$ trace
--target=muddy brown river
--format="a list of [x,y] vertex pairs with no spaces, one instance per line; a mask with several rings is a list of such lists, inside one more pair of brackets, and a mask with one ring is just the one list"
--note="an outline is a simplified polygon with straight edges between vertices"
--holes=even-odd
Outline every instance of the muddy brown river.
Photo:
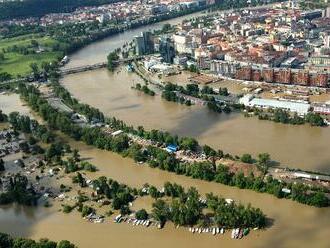
[[250,153],[254,155],[263,152],[268,152],[274,160],[281,162],[282,166],[286,166],[300,169],[330,173],[330,128],[310,127],[309,125],[297,126],[280,124],[267,121],[261,121],[256,118],[247,118],[240,114],[219,114],[208,111],[205,107],[199,106],[186,107],[187,106],[165,101],[160,96],[152,97],[131,89],[131,86],[142,80],[133,73],[129,73],[123,68],[113,73],[103,70],[91,71],[68,76],[62,80],[62,84],[78,99],[100,109],[107,115],[116,117],[136,126],[141,125],[148,129],[157,129],[166,130],[178,135],[195,137],[202,143],[208,144],[215,148],[234,154]]
[[[125,224],[114,224],[111,219],[107,219],[104,224],[93,224],[81,219],[78,213],[63,214],[57,211],[61,206],[56,205],[49,209],[41,207],[37,209],[14,207],[0,208],[0,231],[36,238],[47,237],[53,239],[69,239],[83,248],[96,247],[202,247],[286,247],[329,247],[328,236],[330,229],[329,223],[330,215],[330,209],[319,209],[303,205],[287,200],[280,200],[266,194],[261,194],[246,190],[242,190],[213,183],[192,179],[145,166],[138,165],[129,159],[124,159],[118,155],[110,152],[98,150],[78,142],[70,141],[71,146],[80,149],[82,156],[88,158],[100,169],[98,175],[106,175],[131,186],[141,186],[146,182],[161,187],[165,181],[178,182],[186,187],[195,186],[203,194],[211,191],[216,194],[220,194],[227,198],[231,198],[246,204],[250,203],[256,207],[260,207],[268,217],[274,221],[266,231],[252,231],[251,235],[241,240],[231,240],[228,232],[223,236],[213,236],[209,234],[192,234],[183,228],[176,229],[173,225],[167,224],[164,230],[159,230],[152,228],[135,227]],[[138,204],[143,206],[143,202]]]
[[[167,181],[179,183],[186,187],[195,186],[202,194],[212,192],[260,208],[273,222],[266,231],[254,231],[243,240],[231,240],[228,232],[223,236],[213,236],[209,234],[192,234],[182,228],[176,229],[168,223],[162,231],[152,228],[135,227],[125,224],[114,224],[109,218],[102,224],[92,224],[82,219],[76,212],[65,214],[59,212],[60,206],[56,204],[50,208],[32,208],[12,206],[1,206],[0,211],[0,231],[16,235],[38,239],[45,237],[56,240],[67,239],[75,243],[82,248],[135,247],[158,248],[179,247],[196,248],[205,247],[329,247],[330,219],[330,208],[322,209],[307,206],[288,200],[279,200],[272,196],[189,178],[145,166],[138,165],[131,160],[122,158],[118,155],[110,152],[99,150],[81,143],[69,140],[72,147],[80,150],[83,157],[88,158],[101,170],[95,175],[104,175],[132,186],[140,186],[147,182],[160,188]],[[252,118],[246,119],[241,114],[221,115],[210,112],[199,106],[188,107],[164,101],[159,96],[151,97],[130,89],[131,85],[141,80],[133,74],[129,74],[125,71],[111,73],[104,70],[99,70],[65,77],[63,83],[75,97],[100,109],[109,116],[114,116],[134,125],[142,125],[149,129],[154,128],[166,130],[176,134],[196,137],[200,141],[234,154],[268,152],[277,160],[288,166],[311,170],[330,172],[330,149],[329,144],[330,128],[312,128],[308,126],[292,126],[277,124]],[[130,31],[93,44],[81,50],[72,56],[67,68],[105,60],[106,53],[120,46],[138,33],[146,29],[153,28],[159,24]],[[0,108],[7,113],[14,110],[29,114],[28,110],[14,94],[9,98],[0,94]],[[148,199],[137,202],[137,207],[150,203]]]

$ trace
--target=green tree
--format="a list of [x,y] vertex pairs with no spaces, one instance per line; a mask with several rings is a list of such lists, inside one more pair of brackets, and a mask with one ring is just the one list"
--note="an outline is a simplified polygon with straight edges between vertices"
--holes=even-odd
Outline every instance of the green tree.
[[137,219],[142,220],[147,220],[148,218],[148,214],[146,210],[144,209],[140,209],[142,210],[138,210],[135,215]]
[[39,74],[40,74],[39,68],[37,63],[31,63],[30,66],[34,79],[38,79],[39,78]]
[[152,206],[153,206],[152,213],[153,217],[163,225],[167,221],[169,214],[169,207],[166,202],[160,199],[159,199],[155,201]]
[[253,163],[253,159],[251,155],[249,154],[243,154],[241,157],[241,161],[245,163],[249,163],[252,164]]
[[58,243],[56,248],[75,248],[76,246],[68,241],[67,240],[63,240]]
[[267,172],[270,165],[270,155],[267,153],[263,153],[258,155],[258,163],[259,165],[262,169],[265,174]]
[[5,59],[4,53],[0,52],[0,63],[4,61]]
[[13,244],[13,240],[11,236],[7,234],[4,233],[0,233],[0,247],[3,248],[11,248]]

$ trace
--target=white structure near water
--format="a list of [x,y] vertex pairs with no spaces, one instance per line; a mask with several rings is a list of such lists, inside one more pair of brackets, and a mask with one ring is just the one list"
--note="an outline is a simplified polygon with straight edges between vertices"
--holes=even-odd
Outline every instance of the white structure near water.
[[252,94],[248,94],[239,99],[239,103],[249,107],[268,108],[277,109],[281,109],[286,110],[291,112],[295,112],[299,115],[303,115],[307,114],[311,106],[307,103],[279,100],[267,99],[255,98]]

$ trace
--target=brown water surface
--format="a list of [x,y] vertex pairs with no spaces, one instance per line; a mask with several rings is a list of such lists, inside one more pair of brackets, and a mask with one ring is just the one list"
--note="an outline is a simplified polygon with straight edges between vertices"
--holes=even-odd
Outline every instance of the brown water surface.
[[255,118],[246,118],[241,114],[217,114],[209,111],[201,106],[187,106],[165,101],[160,96],[152,97],[131,89],[131,86],[142,80],[133,73],[127,73],[124,68],[113,73],[103,70],[92,71],[68,76],[62,80],[63,85],[78,99],[100,109],[107,115],[116,117],[136,126],[141,125],[149,129],[157,129],[166,130],[178,135],[195,137],[202,143],[208,144],[215,148],[234,154],[250,153],[256,156],[259,152],[269,152],[272,158],[281,162],[283,166],[330,173],[330,128],[311,127],[307,125],[298,126],[279,124],[267,121],[261,121]]
[[[105,175],[131,186],[142,186],[146,181],[160,188],[166,181],[176,182],[186,187],[192,186],[197,187],[202,194],[212,191],[216,194],[220,194],[227,198],[231,198],[245,204],[250,203],[256,207],[260,207],[268,217],[274,221],[266,231],[254,231],[247,237],[241,240],[231,240],[228,232],[223,236],[214,237],[210,234],[194,235],[182,228],[176,229],[168,223],[163,231],[153,228],[133,227],[127,224],[114,224],[110,218],[103,224],[91,224],[80,218],[77,212],[66,214],[56,211],[61,207],[57,204],[50,209],[42,208],[37,209],[5,207],[0,209],[0,231],[38,239],[44,237],[56,240],[63,239],[68,239],[77,244],[82,248],[99,247],[158,247],[162,248],[171,247],[264,247],[329,247],[328,236],[330,229],[329,221],[330,217],[330,209],[320,209],[302,205],[288,200],[280,200],[270,195],[257,193],[213,183],[192,179],[134,163],[132,160],[123,158],[116,154],[109,152],[95,149],[82,143],[69,140],[71,146],[80,150],[83,157],[88,158],[101,170],[94,176]],[[147,207],[151,200],[146,198],[134,203],[133,208]]]

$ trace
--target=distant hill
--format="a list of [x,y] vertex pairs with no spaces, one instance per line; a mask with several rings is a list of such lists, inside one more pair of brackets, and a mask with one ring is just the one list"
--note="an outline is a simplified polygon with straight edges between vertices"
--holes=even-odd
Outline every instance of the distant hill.
[[24,1],[20,1],[8,2],[0,3],[0,20],[3,20],[15,18],[40,17],[44,15],[49,13],[70,12],[74,11],[77,7],[86,6],[95,6],[117,2],[120,0],[26,0]]

